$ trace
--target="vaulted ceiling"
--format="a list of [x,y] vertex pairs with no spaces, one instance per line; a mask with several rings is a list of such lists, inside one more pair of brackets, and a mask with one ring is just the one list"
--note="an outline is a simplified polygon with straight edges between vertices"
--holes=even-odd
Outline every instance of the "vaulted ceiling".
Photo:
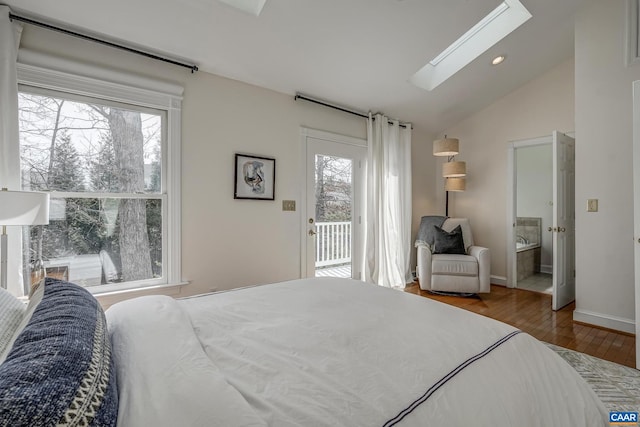
[[[121,41],[195,62],[201,70],[293,95],[300,92],[361,111],[385,112],[388,116],[413,123],[415,128],[425,132],[437,133],[484,107],[556,65],[573,56],[573,14],[589,0],[520,0],[533,17],[431,92],[419,88],[408,82],[411,76],[500,4],[498,0],[268,0],[259,16],[243,12],[216,0],[114,0],[99,2],[80,0],[7,0],[13,11]],[[505,53],[507,58],[500,66],[491,66],[491,58]]]

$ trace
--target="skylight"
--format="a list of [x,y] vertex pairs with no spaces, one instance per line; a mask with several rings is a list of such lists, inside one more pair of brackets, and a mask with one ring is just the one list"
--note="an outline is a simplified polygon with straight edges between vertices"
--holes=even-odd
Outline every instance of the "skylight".
[[256,16],[259,16],[267,0],[217,0],[224,3],[242,11]]
[[506,0],[496,8],[410,78],[411,83],[424,89],[431,91],[467,65],[502,39],[519,27],[533,16],[518,0]]

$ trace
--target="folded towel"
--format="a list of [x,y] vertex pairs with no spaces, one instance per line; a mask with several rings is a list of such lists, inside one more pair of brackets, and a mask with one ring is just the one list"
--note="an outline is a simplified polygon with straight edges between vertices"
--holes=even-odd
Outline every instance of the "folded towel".
[[443,224],[446,219],[446,216],[422,216],[420,226],[416,239],[415,244],[416,247],[420,245],[427,245],[432,246],[434,242],[435,234],[435,230],[434,226],[442,227]]

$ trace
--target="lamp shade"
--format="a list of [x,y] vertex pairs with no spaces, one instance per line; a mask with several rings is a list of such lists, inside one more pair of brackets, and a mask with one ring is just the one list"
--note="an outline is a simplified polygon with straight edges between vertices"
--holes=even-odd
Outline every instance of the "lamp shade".
[[466,186],[466,182],[465,178],[461,177],[456,177],[452,178],[446,178],[445,183],[445,191],[460,192],[465,191]]
[[435,140],[433,143],[433,156],[456,156],[459,152],[459,140],[455,138],[445,138],[443,139]]
[[462,161],[454,161],[448,162],[443,164],[443,177],[449,178],[452,177],[462,177],[466,175],[466,162]]
[[15,226],[34,225],[49,224],[49,193],[34,192],[14,191],[1,190],[0,193],[0,225],[5,226]]

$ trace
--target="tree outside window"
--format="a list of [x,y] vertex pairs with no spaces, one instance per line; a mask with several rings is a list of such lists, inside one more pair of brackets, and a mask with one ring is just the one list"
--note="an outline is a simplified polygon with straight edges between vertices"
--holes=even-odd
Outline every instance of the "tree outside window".
[[41,259],[46,267],[65,266],[69,280],[88,286],[153,279],[163,276],[163,220],[162,165],[164,112],[124,104],[110,103],[54,92],[35,90],[23,87],[19,95],[20,146],[22,187],[27,190],[51,192],[50,225],[32,227],[24,240],[25,267]]

